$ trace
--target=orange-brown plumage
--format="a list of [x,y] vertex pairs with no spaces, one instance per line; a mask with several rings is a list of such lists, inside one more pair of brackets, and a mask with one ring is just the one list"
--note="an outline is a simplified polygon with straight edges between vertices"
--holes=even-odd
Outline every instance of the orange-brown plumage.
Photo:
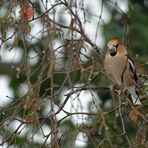
[[114,39],[110,40],[107,44],[107,46],[112,45],[119,45],[117,49],[118,52],[121,53],[122,53],[126,50],[124,46],[121,41],[120,41],[117,39]]

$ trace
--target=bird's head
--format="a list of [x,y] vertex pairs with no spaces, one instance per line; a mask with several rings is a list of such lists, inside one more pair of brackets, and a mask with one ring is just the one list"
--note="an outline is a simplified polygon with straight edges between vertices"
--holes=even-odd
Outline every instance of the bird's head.
[[107,44],[108,49],[111,56],[115,56],[118,52],[119,53],[127,54],[127,52],[124,46],[121,41],[120,41],[117,39],[114,39],[110,40]]

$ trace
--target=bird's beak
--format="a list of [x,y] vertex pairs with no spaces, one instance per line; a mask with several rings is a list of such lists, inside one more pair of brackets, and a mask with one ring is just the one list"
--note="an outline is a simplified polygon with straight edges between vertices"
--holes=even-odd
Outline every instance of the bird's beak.
[[117,51],[116,47],[114,45],[110,45],[109,47],[108,45],[108,49],[111,54],[114,53],[118,52]]

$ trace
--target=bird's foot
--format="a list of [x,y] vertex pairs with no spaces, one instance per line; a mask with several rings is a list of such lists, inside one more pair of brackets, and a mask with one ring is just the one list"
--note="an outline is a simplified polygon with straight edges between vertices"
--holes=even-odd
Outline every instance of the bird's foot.
[[122,87],[115,84],[111,84],[110,87],[111,92],[115,91],[113,92],[115,92],[120,96],[125,93],[125,89]]

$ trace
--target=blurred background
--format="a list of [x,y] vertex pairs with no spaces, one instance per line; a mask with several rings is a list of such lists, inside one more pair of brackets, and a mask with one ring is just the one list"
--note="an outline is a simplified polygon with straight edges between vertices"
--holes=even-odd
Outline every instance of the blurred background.
[[[60,147],[67,148],[71,147],[76,148],[115,147],[148,147],[148,55],[148,21],[147,17],[148,13],[148,0],[95,0],[91,1],[87,0],[43,0],[39,1],[35,0],[1,0],[0,3],[0,147],[11,147],[22,148],[29,147],[33,148],[48,147],[56,148]],[[106,45],[107,41],[113,38],[117,38],[125,44],[130,56],[136,64],[138,80],[138,88],[143,107],[136,108],[130,102],[130,97],[127,93],[125,97],[118,97],[117,94],[110,93],[109,86],[110,83],[104,72],[103,64],[104,56],[107,50]],[[120,106],[119,99],[123,100]]]

